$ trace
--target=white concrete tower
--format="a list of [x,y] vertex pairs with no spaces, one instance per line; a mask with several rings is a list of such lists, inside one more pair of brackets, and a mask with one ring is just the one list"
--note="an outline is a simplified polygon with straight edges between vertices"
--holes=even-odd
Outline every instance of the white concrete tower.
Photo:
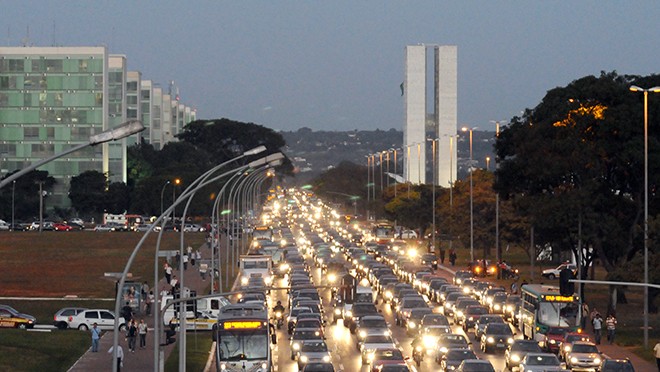
[[457,120],[457,46],[435,46],[435,112],[436,133],[438,140],[436,146],[437,185],[444,187],[450,187],[450,182],[455,182],[457,175],[457,152],[456,148]]
[[426,167],[425,156],[426,152],[425,147],[426,93],[426,45],[410,45],[405,48],[406,57],[405,62],[405,78],[403,91],[405,98],[405,113],[403,133],[403,166],[404,172],[403,177],[405,181],[415,184],[425,184],[425,171]]

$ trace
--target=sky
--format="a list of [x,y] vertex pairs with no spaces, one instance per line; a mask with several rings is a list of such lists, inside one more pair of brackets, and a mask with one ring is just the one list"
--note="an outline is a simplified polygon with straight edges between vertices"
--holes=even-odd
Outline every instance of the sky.
[[656,74],[660,65],[660,4],[656,1],[506,1],[502,0],[466,1],[421,0],[417,1],[334,1],[243,0],[239,1],[104,1],[0,0],[0,44],[7,46],[31,45],[36,46],[107,46],[110,53],[127,55],[128,69],[141,71],[144,79],[150,79],[167,89],[170,80],[177,82],[182,102],[196,108],[201,119],[227,118],[244,122],[253,122],[278,131],[294,131],[304,126],[316,130],[348,130],[403,129],[404,101],[399,87],[404,78],[404,46],[422,43],[458,46],[458,126],[468,125],[484,130],[495,130],[491,120],[507,120],[539,104],[547,91],[588,75],[600,75],[601,71],[638,75]]

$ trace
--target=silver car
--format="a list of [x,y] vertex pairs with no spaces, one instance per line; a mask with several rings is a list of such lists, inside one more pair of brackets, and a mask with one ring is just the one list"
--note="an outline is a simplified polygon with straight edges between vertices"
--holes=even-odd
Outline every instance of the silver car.
[[572,344],[571,349],[565,353],[565,359],[567,367],[571,369],[578,369],[598,370],[602,361],[602,357],[596,345],[590,342],[581,341],[577,341]]
[[307,363],[316,362],[331,362],[331,357],[327,345],[324,341],[303,341],[299,350],[297,359],[298,361],[298,369],[302,370]]
[[532,372],[557,371],[563,371],[561,364],[558,358],[554,354],[548,353],[528,353],[521,361],[519,365],[519,371]]

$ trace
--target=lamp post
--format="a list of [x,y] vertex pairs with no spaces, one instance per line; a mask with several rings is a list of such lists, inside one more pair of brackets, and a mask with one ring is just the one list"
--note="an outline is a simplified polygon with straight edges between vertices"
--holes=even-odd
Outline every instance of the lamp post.
[[643,92],[644,98],[644,284],[644,307],[643,311],[644,321],[644,347],[648,349],[648,285],[649,281],[648,274],[648,241],[649,237],[648,230],[648,93],[651,92],[656,93],[660,92],[660,86],[658,86],[646,89],[633,85],[629,89],[634,92]]
[[489,166],[491,158],[488,155],[485,160],[486,160],[486,170],[489,171]]
[[14,179],[12,182],[12,222],[11,229],[12,231],[15,230],[15,185],[16,181]]
[[470,259],[472,263],[474,260],[474,232],[473,200],[473,173],[472,169],[473,151],[473,130],[476,128],[471,128],[463,127],[462,130],[464,132],[469,131],[469,146],[470,160],[469,164],[470,180]]
[[89,137],[88,142],[80,144],[60,153],[34,163],[18,172],[0,181],[0,189],[25,174],[43,165],[66,155],[87,147],[124,138],[136,133],[143,131],[145,128],[140,120],[131,120],[120,125],[114,128]]
[[[177,178],[173,181],[172,196],[172,201],[173,205],[176,199],[176,187],[181,184],[181,180],[178,178]],[[173,209],[172,212],[172,220],[173,226],[175,223],[175,217],[176,209]]]
[[[495,239],[496,257],[496,261],[499,262],[502,260],[502,256],[500,244],[499,223],[499,194],[497,191],[495,194],[496,201],[495,218]],[[496,124],[496,141],[499,137],[500,127],[500,121],[495,121],[491,120],[490,122]],[[496,153],[495,162],[495,175],[497,178],[497,171],[499,164],[499,158]],[[497,275],[498,279],[501,278],[501,270],[497,270]]]
[[163,212],[163,205],[164,193],[166,186],[170,184],[171,183],[170,180],[167,180],[165,184],[163,186],[161,192],[161,198],[160,209],[161,211],[160,213],[162,216]]
[[432,238],[431,236],[432,242],[432,246],[435,254],[436,230],[436,193],[435,188],[437,181],[437,177],[436,172],[437,174],[436,163],[436,142],[439,138],[429,139],[432,143]]

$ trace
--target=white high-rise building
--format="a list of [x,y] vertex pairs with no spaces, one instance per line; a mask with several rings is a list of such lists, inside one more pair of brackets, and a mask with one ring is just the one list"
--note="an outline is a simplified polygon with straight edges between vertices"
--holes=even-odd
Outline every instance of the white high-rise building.
[[421,184],[426,183],[426,148],[427,138],[426,123],[428,114],[427,109],[427,51],[431,46],[434,51],[434,70],[433,75],[434,89],[429,93],[433,94],[433,112],[431,116],[434,124],[434,132],[428,136],[429,140],[437,140],[435,148],[435,158],[430,160],[431,167],[435,163],[436,171],[436,184],[447,188],[452,181],[456,179],[456,144],[455,138],[457,131],[457,46],[422,45],[406,45],[405,78],[404,85],[405,107],[405,119],[403,133],[404,172],[403,177],[405,181],[415,184]]

